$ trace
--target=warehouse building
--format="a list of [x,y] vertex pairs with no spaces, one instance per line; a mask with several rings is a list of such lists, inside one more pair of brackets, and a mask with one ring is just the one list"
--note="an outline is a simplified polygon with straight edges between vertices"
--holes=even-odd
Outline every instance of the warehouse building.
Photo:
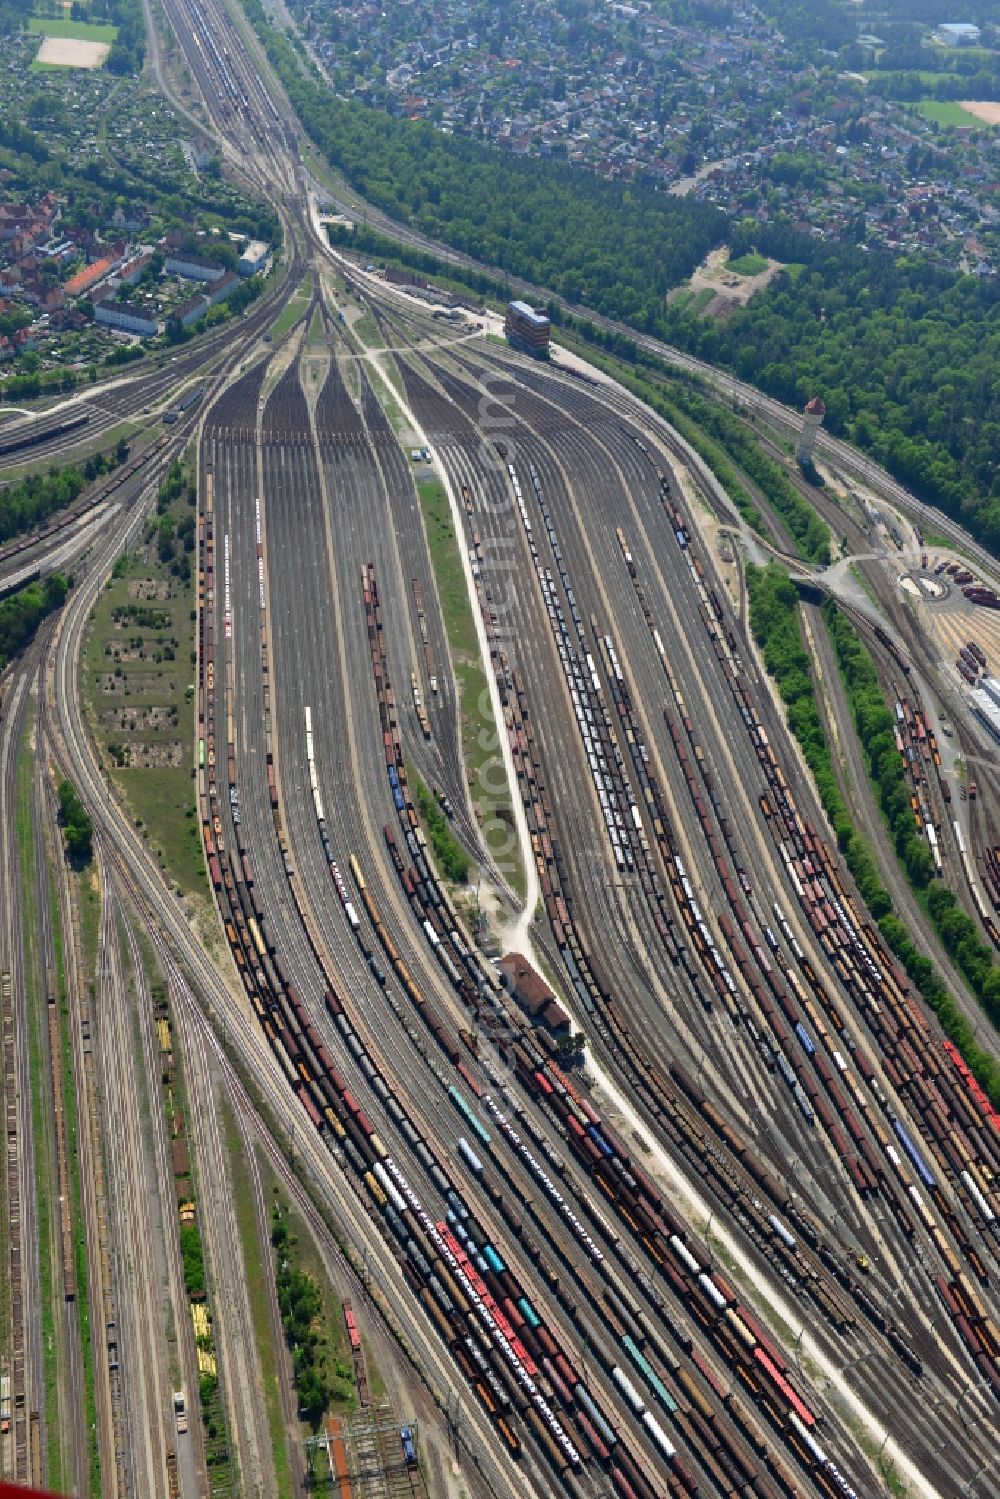
[[518,1003],[536,1023],[543,1022],[555,1035],[568,1032],[570,1025],[569,1018],[557,1002],[553,991],[522,954],[511,951],[501,959],[499,965],[506,986],[513,994]]
[[942,45],[953,46],[968,45],[973,46],[979,43],[981,34],[979,26],[972,23],[940,23],[935,33],[935,39]]
[[983,677],[979,685],[968,695],[973,714],[994,740],[1000,743],[1000,685],[995,678]]
[[245,246],[238,264],[239,275],[246,277],[256,274],[264,270],[268,256],[269,248],[265,242],[253,240]]

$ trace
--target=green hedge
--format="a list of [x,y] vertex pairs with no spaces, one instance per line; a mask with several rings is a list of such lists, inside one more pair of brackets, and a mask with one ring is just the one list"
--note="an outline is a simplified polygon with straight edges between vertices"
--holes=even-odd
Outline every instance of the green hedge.
[[92,849],[92,822],[72,783],[63,779],[58,788],[59,813],[68,854],[75,863],[82,864],[90,860]]
[[206,1280],[203,1250],[199,1229],[193,1224],[181,1225],[179,1232],[185,1287],[188,1296],[192,1298],[203,1298],[206,1293]]

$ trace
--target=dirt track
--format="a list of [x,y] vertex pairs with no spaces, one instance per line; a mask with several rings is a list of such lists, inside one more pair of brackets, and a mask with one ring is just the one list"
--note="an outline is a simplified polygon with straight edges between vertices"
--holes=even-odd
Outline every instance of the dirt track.
[[36,57],[36,61],[50,65],[92,69],[102,66],[110,51],[110,44],[74,38],[66,38],[45,36]]

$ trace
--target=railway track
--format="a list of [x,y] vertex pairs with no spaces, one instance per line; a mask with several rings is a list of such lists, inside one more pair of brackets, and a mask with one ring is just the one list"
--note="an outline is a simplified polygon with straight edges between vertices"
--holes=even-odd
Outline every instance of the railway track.
[[214,477],[214,472],[217,472],[215,471],[214,470],[214,464],[213,466],[213,479]]
[[[199,790],[207,859],[241,988],[227,994],[171,909],[156,911],[157,879],[117,809],[105,806],[73,691],[80,626],[98,578],[72,598],[57,651],[59,725],[116,875],[154,928],[161,926],[271,1099],[304,1170],[372,1255],[378,1284],[408,1306],[409,1335],[440,1394],[462,1372],[472,1449],[493,1492],[561,1484],[569,1493],[729,1492],[752,1479],[756,1492],[848,1494],[865,1462],[834,1403],[763,1328],[716,1258],[593,1095],[567,1076],[476,956],[419,839],[407,763],[449,784],[470,846],[478,841],[464,793],[454,699],[443,696],[430,739],[395,695],[419,666],[427,621],[435,662],[447,659],[409,468],[367,377],[332,383],[310,412],[293,363],[264,401],[264,363],[225,389],[205,428],[199,624]],[[889,1370],[899,1389],[885,1421],[919,1432],[914,1457],[939,1493],[974,1487],[987,1450],[980,1390],[965,1404],[977,1424],[963,1444],[948,1406],[971,1373],[995,1380],[996,1327],[979,1285],[996,1270],[987,1224],[997,1161],[988,1119],[888,957],[842,872],[746,641],[692,518],[691,482],[726,504],[710,476],[629,402],[482,350],[429,351],[422,329],[396,367],[441,471],[465,498],[463,545],[471,554],[537,879],[560,972],[593,1050],[632,1099],[649,1139],[720,1205],[747,1255],[817,1318],[808,1343],[881,1413]],[[266,1436],[248,1402],[254,1379],[238,1257],[227,1209],[209,1254],[225,1293],[223,1365],[244,1481],[254,1492],[271,1492]],[[226,25],[215,3],[200,18],[177,0],[170,9],[218,127],[239,140],[270,99],[237,46],[231,68],[205,42]],[[209,1172],[226,1202],[215,1122],[210,1033],[173,956],[160,952],[194,1066]],[[483,380],[501,376],[515,393],[516,443],[503,452],[478,419]],[[255,170],[271,192],[295,142],[277,133]],[[908,1325],[884,1298],[891,1272],[912,1275]],[[809,1185],[793,1190],[782,1169],[795,1160]],[[115,555],[110,540],[94,549],[98,571]],[[120,1010],[121,971],[107,991]],[[942,1312],[937,1332],[920,1302]]]
[[41,1481],[40,1444],[36,1435],[42,1398],[42,1356],[39,1323],[30,1313],[39,1300],[39,1245],[30,1227],[35,1221],[35,1180],[26,991],[26,962],[23,940],[22,885],[17,842],[15,802],[18,758],[26,726],[31,682],[51,627],[43,628],[42,635],[27,652],[24,674],[7,674],[0,718],[0,867],[6,892],[0,929],[0,1008],[2,1015],[4,1061],[6,1261],[3,1278],[7,1335],[3,1375],[7,1378],[9,1431],[1,1442],[6,1468],[14,1482]]

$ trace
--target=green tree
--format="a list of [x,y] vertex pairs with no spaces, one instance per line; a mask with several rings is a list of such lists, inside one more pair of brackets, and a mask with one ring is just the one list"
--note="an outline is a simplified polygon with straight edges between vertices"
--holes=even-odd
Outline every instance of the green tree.
[[62,826],[67,853],[72,863],[81,866],[89,862],[92,852],[92,823],[72,783],[63,779],[58,786],[59,819]]

